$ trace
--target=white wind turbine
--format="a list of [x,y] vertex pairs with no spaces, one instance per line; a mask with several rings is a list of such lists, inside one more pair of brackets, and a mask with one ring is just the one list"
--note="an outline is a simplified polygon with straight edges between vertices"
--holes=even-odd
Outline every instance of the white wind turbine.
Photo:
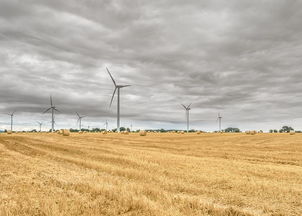
[[16,111],[12,112],[14,113],[8,114],[10,116],[11,122],[11,131],[13,131],[13,120],[15,112]]
[[106,119],[106,122],[104,124],[106,131],[108,131],[108,121]]
[[79,131],[81,131],[82,127],[82,118],[87,117],[85,116],[80,116],[78,112],[76,112],[77,116],[78,116],[78,120],[77,121],[79,124]]
[[113,94],[111,99],[110,106],[111,107],[116,91],[117,91],[117,132],[120,132],[120,89],[125,87],[132,86],[130,85],[117,85],[114,79],[108,69],[107,67],[106,69],[107,71],[112,80],[115,87]]
[[49,112],[47,111],[51,110],[51,115],[52,113],[51,117],[51,121],[52,125],[51,132],[54,132],[55,118],[55,111],[60,112],[58,109],[57,111],[57,109],[53,103],[52,96],[50,96],[50,105],[51,105],[48,109],[43,112],[44,113]]
[[191,107],[190,109],[191,104],[187,106],[186,106],[182,104],[181,104],[186,111],[186,115],[187,125],[187,134],[189,131],[189,123],[190,125],[189,113],[191,109]]
[[222,115],[221,117],[220,113],[218,113],[218,117],[217,118],[219,125],[219,132],[221,132],[221,127]]
[[37,122],[39,125],[39,132],[41,132],[42,126],[43,123],[38,121]]

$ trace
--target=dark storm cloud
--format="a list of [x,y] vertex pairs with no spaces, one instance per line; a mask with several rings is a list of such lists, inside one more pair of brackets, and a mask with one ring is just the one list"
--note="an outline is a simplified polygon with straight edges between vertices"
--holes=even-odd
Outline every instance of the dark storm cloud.
[[[205,120],[215,121],[218,112],[222,113],[227,126],[235,125],[247,128],[246,124],[247,120],[250,128],[259,127],[259,123],[264,122],[262,127],[269,127],[280,122],[290,122],[301,117],[301,84],[302,28],[300,22],[302,18],[302,1],[285,1],[272,0],[258,1],[237,0],[225,1],[217,0],[199,1],[193,0],[185,1],[171,0],[159,1],[107,0],[101,1],[87,0],[83,1],[71,0],[62,1],[58,0],[45,1],[23,0],[0,0],[0,98],[0,112],[5,113],[15,110],[26,115],[39,115],[49,104],[49,95],[53,95],[56,103],[66,119],[72,119],[75,111],[91,116],[90,121],[102,121],[107,118],[114,119],[115,105],[109,110],[109,103],[113,89],[113,85],[105,70],[106,65],[110,69],[118,83],[134,85],[122,90],[122,114],[125,121],[136,121],[143,126],[176,124],[183,120],[183,111],[178,104],[193,102],[192,121]],[[1,122],[5,121],[6,117],[2,117]],[[272,125],[267,126],[269,120]]]

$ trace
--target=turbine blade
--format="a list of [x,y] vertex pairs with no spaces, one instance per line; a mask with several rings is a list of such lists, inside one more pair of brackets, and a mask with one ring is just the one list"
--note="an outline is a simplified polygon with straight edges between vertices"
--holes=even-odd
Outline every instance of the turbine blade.
[[53,106],[53,102],[52,97],[51,95],[50,98],[51,108]]
[[187,109],[185,105],[182,104],[180,105],[184,107],[184,109]]
[[112,96],[110,104],[110,108],[111,106],[113,101],[116,91],[117,88],[115,88],[115,89]]
[[77,115],[80,119],[80,116],[78,112],[76,112]]
[[54,108],[54,110],[61,113],[61,111],[57,110],[59,109]]
[[128,87],[132,85],[121,85],[120,88]]
[[190,105],[186,108],[191,108],[189,107],[193,104],[191,102]]
[[51,108],[49,108],[42,113],[44,113],[48,112]]
[[116,86],[117,86],[115,81],[108,69],[106,66],[106,69],[112,80],[116,88]]

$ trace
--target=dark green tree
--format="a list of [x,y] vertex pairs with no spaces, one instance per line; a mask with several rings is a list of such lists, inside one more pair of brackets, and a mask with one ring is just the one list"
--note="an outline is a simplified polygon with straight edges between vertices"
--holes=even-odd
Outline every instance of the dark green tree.
[[95,132],[100,132],[102,130],[99,128],[94,128],[90,131]]
[[126,131],[126,128],[124,127],[120,127],[120,132]]
[[228,133],[239,133],[240,131],[240,129],[239,128],[235,128],[229,127],[228,129],[227,127],[224,131]]
[[291,127],[289,126],[284,126],[278,131],[281,133],[290,133],[288,132],[295,130]]

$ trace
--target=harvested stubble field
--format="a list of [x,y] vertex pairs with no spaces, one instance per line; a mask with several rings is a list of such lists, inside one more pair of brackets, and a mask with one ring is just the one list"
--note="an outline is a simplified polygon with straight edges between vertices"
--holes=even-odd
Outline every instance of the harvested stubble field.
[[73,134],[69,137],[46,133],[44,134],[26,134],[0,135],[0,215],[147,215],[161,216],[194,215],[237,215],[272,215],[277,216],[302,215],[302,135],[298,134],[291,136],[287,134],[258,134],[254,136],[241,134],[149,134],[145,137],[141,137],[137,134],[124,135],[120,134]]

